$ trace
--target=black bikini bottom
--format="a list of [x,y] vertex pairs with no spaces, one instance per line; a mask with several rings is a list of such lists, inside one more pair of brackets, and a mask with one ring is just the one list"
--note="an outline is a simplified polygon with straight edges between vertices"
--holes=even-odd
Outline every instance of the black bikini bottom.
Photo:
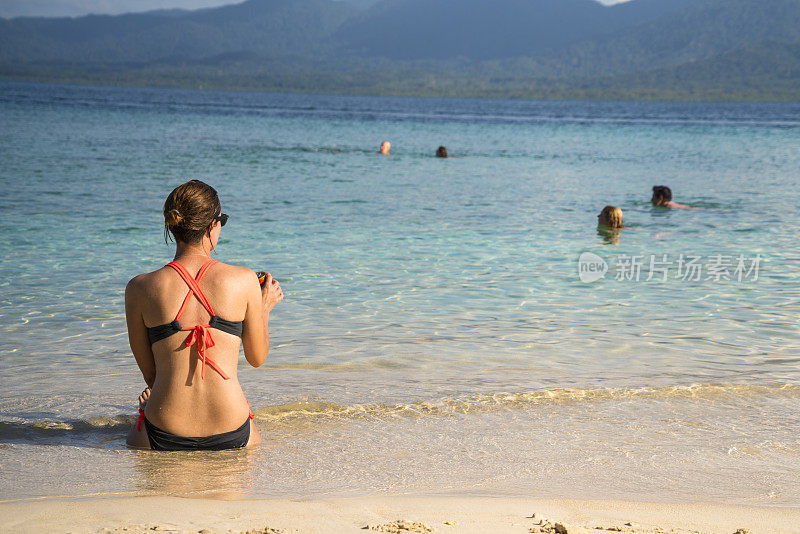
[[250,418],[246,419],[245,423],[236,430],[204,437],[187,437],[177,436],[162,430],[154,425],[145,417],[144,421],[150,445],[153,450],[169,451],[186,450],[220,450],[242,448],[246,446],[249,440],[250,432]]

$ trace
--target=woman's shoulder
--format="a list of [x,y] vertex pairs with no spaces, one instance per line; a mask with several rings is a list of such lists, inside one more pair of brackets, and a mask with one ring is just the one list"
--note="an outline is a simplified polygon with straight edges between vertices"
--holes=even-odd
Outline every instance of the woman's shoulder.
[[147,292],[148,289],[158,286],[163,280],[166,274],[166,267],[162,267],[154,271],[140,274],[132,278],[128,283],[126,287],[126,294],[132,293],[134,294],[143,292]]
[[255,273],[252,269],[245,267],[218,262],[213,269],[215,276],[224,278],[226,284],[239,284],[243,286],[248,286],[254,282],[257,283],[258,279]]
[[[175,276],[173,270],[165,266],[154,271],[137,275],[128,282],[125,293],[130,296],[141,295],[147,295],[155,291],[163,290],[165,286],[170,286],[174,283],[181,284],[180,279]],[[240,287],[244,288],[258,283],[258,279],[254,271],[249,268],[217,262],[206,275],[206,279],[211,279],[212,283],[221,283],[230,288],[235,287]]]

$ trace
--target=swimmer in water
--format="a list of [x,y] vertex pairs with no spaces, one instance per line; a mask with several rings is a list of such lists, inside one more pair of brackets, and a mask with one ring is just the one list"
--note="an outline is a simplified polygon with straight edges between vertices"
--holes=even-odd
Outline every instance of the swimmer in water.
[[623,216],[622,211],[619,207],[609,205],[603,208],[602,212],[597,216],[598,220],[598,226],[605,229],[616,230],[620,230],[624,229],[623,222]]
[[653,186],[653,192],[651,200],[653,206],[680,209],[692,209],[692,207],[687,205],[677,203],[672,201],[672,193],[669,187],[665,186]]
[[387,141],[383,141],[380,146],[379,152],[384,155],[388,155],[390,151],[391,145],[391,143]]
[[625,228],[623,224],[623,216],[622,211],[619,207],[609,205],[605,207],[597,217],[598,221],[598,234],[603,237],[604,241],[610,244],[618,244],[621,232]]
[[448,157],[448,153],[446,147],[443,146],[439,146],[436,152],[436,157],[442,158],[446,158]]

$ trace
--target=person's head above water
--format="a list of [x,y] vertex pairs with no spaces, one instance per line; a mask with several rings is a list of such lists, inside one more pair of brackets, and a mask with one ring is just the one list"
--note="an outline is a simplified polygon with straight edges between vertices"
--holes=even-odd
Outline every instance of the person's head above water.
[[168,232],[172,234],[176,241],[188,244],[196,244],[202,241],[204,236],[212,230],[218,222],[224,226],[228,216],[221,214],[221,204],[216,190],[208,184],[198,180],[190,180],[174,189],[166,199],[163,210],[165,221],[165,241],[168,236]]
[[391,143],[387,141],[383,141],[380,146],[380,148],[379,152],[382,154],[389,154],[390,149],[391,147]]
[[439,146],[436,152],[436,157],[444,158],[448,158],[448,153],[446,147],[442,146]]
[[622,211],[620,208],[613,206],[606,206],[598,216],[598,225],[608,227],[612,229],[619,229],[623,228],[623,216]]
[[672,193],[669,187],[665,186],[653,186],[653,192],[651,201],[654,206],[666,206],[671,202],[672,198]]

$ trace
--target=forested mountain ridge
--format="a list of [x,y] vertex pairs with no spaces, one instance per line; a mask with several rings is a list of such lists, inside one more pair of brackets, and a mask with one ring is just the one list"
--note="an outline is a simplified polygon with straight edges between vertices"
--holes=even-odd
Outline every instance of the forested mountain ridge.
[[305,91],[482,96],[621,98],[758,98],[800,100],[800,55],[800,0],[636,0],[608,7],[589,0],[389,0],[361,7],[336,0],[248,0],[239,4],[193,11],[163,11],[126,15],[52,19],[38,18],[0,19],[0,76],[14,78]]
[[350,5],[330,0],[249,0],[240,4],[193,11],[175,11],[117,15],[93,15],[77,18],[22,18],[0,21],[0,61],[22,61],[106,62],[153,61],[169,57],[193,59],[235,52],[268,57],[287,56],[312,57],[322,52],[326,38],[358,10]]

